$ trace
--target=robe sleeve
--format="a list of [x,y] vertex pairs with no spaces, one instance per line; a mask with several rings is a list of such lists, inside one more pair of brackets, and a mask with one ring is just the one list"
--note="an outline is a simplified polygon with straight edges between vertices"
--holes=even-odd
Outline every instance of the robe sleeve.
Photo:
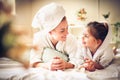
[[[68,53],[66,54],[69,54],[69,62],[75,65],[75,69],[81,60],[76,57],[77,55],[78,46],[78,42],[76,38],[72,35],[70,35],[67,40],[66,48],[65,49],[67,50],[64,50]],[[79,54],[78,53],[78,55],[79,55]]]
[[114,56],[113,50],[109,47],[107,47],[107,48],[103,53],[103,54],[100,59],[99,63],[104,67],[108,66],[112,60],[113,60]]
[[82,65],[84,62],[84,60],[83,49],[81,45],[81,43],[80,45],[78,41],[77,46],[77,51],[75,55],[74,54],[74,58],[73,56],[71,61],[75,66],[75,68],[79,68],[81,64]]
[[30,53],[30,64],[34,64],[36,62],[42,62],[42,53],[44,48],[41,40],[39,39],[41,39],[40,36],[41,38],[40,33],[36,33],[34,36],[33,41],[33,45],[35,45],[36,46],[38,50],[32,49]]

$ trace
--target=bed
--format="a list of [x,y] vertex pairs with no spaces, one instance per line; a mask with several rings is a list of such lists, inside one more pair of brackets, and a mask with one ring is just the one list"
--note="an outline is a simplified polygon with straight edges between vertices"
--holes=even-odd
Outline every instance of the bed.
[[94,72],[86,72],[87,76],[92,80],[120,80],[120,53],[117,53],[115,56],[114,60],[112,61],[111,65],[106,68],[102,70],[97,70]]
[[21,63],[17,62],[7,58],[0,58],[0,80],[120,80],[120,53],[119,53],[115,55],[115,58],[111,64],[111,65],[106,68],[102,70],[97,70],[93,72],[83,71],[85,70],[72,69],[68,69],[64,71],[59,70],[57,71],[50,71],[45,69],[39,68],[33,68],[25,69]]

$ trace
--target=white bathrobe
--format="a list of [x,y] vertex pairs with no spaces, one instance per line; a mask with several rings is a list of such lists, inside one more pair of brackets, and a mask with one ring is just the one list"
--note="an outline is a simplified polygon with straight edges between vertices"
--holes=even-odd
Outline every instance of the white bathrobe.
[[75,56],[75,61],[74,61],[76,65],[77,66],[82,65],[80,64],[84,63],[84,58],[88,58],[94,61],[99,63],[100,64],[104,67],[108,66],[113,59],[114,58],[114,54],[112,48],[110,46],[111,37],[112,35],[111,28],[109,25],[108,33],[105,39],[102,44],[97,50],[93,56],[92,55],[89,49],[90,48],[85,48],[80,45],[79,46],[77,54]]
[[[43,32],[39,32],[34,35],[34,39],[33,43],[34,45],[38,45],[39,46],[39,50],[35,51],[36,50],[32,50],[30,56],[30,63],[32,64],[36,62],[44,62],[42,58],[44,49],[47,48],[51,48],[60,52],[62,53],[60,54],[64,54],[65,53],[69,55],[69,61],[73,60],[71,59],[73,56],[77,51],[77,42],[73,35],[69,34],[67,37],[66,41],[62,42],[63,41],[59,41],[56,45],[56,46],[55,48],[51,42],[49,35],[49,33],[45,33],[43,30]],[[52,52],[49,52],[49,54],[52,54]]]

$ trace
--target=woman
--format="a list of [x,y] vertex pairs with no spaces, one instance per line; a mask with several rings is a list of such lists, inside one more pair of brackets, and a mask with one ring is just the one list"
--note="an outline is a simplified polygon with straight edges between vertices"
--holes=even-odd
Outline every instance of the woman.
[[50,3],[52,4],[49,4],[40,9],[35,16],[32,23],[32,26],[36,28],[37,27],[39,27],[41,30],[34,35],[34,39],[33,44],[37,46],[37,48],[32,50],[31,53],[31,65],[34,67],[41,67],[52,70],[62,70],[75,67],[71,60],[72,58],[72,54],[73,56],[75,52],[76,54],[77,49],[77,45],[76,40],[73,36],[68,33],[68,24],[65,16],[65,12],[64,8],[60,5],[55,3]]
[[82,44],[84,46],[79,48],[80,53],[79,51],[77,55],[76,56],[76,57],[81,59],[82,60],[78,61],[80,65],[80,68],[84,68],[89,71],[95,71],[97,69],[103,69],[110,64],[110,63],[113,59],[114,55],[112,49],[109,45],[111,36],[111,29],[107,24],[107,23],[91,22],[90,22],[85,29],[84,33],[83,31]]

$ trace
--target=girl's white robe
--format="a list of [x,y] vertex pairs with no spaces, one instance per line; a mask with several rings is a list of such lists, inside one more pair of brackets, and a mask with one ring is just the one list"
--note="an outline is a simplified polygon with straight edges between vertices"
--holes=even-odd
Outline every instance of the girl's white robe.
[[104,67],[108,66],[113,59],[114,58],[114,54],[112,48],[111,46],[110,48],[110,43],[112,35],[111,27],[109,25],[108,29],[108,33],[105,39],[101,45],[97,50],[93,56],[92,55],[89,49],[90,48],[81,47],[83,46],[79,45],[77,54],[73,57],[75,57],[74,61],[76,65],[77,66],[82,65],[80,64],[84,63],[84,58],[88,58],[94,61],[99,63],[100,64]]

